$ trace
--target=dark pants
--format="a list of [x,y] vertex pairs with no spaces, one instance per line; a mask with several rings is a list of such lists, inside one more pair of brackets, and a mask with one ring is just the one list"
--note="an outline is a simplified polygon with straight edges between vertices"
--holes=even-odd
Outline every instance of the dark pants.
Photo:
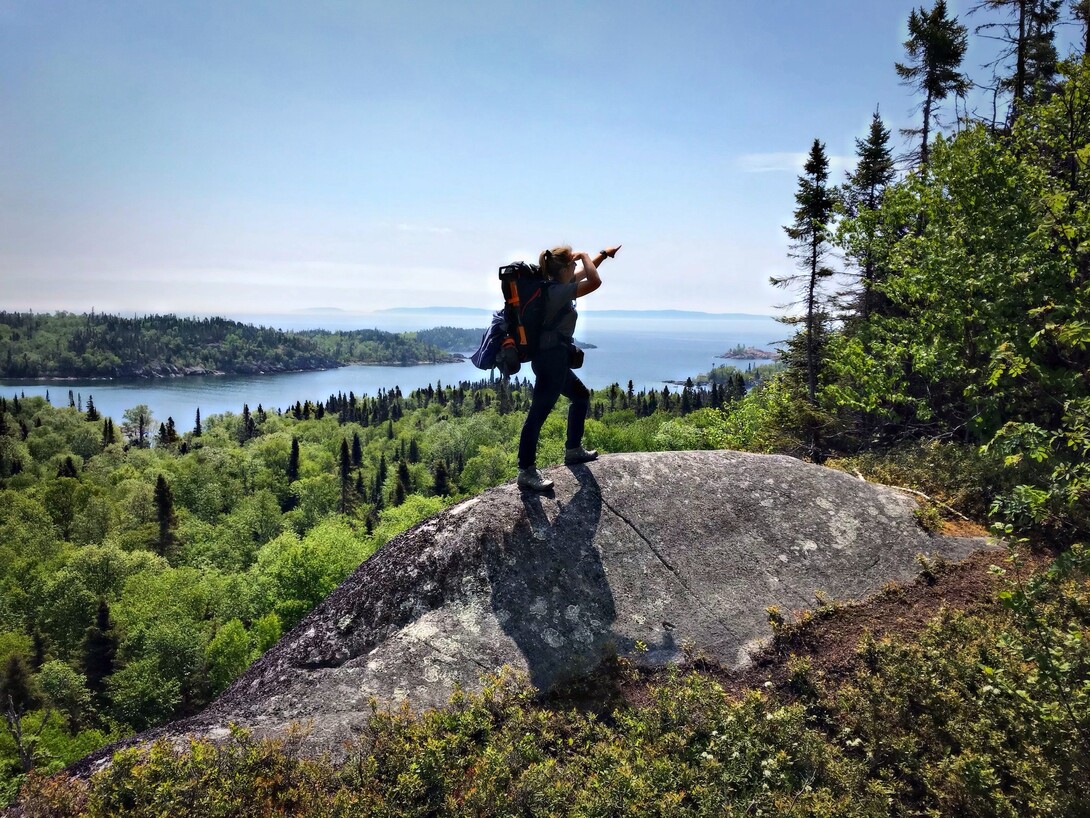
[[536,377],[531,405],[521,433],[518,456],[519,469],[535,468],[536,462],[536,452],[541,428],[561,394],[571,401],[568,415],[566,448],[574,448],[581,445],[585,421],[589,407],[589,391],[569,367],[569,350],[565,345],[540,351],[531,363]]

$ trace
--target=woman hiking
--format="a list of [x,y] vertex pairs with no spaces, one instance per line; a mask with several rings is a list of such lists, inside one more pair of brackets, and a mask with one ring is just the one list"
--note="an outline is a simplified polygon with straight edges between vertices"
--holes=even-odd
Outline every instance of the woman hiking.
[[[543,289],[546,305],[538,350],[530,363],[536,377],[531,405],[521,432],[518,455],[519,472],[517,482],[520,488],[542,492],[552,488],[553,481],[543,476],[536,467],[537,446],[542,425],[562,394],[571,401],[568,413],[565,465],[573,465],[594,460],[599,455],[582,447],[582,439],[585,421],[589,406],[589,391],[572,370],[573,338],[578,317],[574,301],[596,290],[601,286],[597,265],[616,254],[620,246],[602,250],[594,260],[586,253],[574,253],[570,246],[559,246],[542,253],[539,259],[540,274],[552,284]],[[577,262],[582,262],[577,274]]]

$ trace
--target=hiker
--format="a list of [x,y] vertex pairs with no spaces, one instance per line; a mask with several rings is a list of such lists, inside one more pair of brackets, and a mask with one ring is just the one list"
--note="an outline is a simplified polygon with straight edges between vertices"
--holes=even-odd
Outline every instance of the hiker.
[[[543,290],[546,303],[543,326],[552,328],[542,332],[537,351],[530,364],[536,377],[531,405],[521,432],[518,455],[519,472],[517,482],[521,488],[537,491],[547,491],[553,487],[553,481],[543,476],[536,467],[537,448],[541,427],[561,394],[571,401],[568,414],[565,465],[574,465],[597,459],[597,452],[583,449],[582,438],[589,402],[589,391],[572,370],[573,355],[581,358],[583,352],[574,346],[573,339],[577,318],[574,301],[598,289],[601,282],[595,261],[586,253],[574,253],[570,246],[560,246],[542,253],[539,260],[541,275],[552,284]],[[599,253],[599,263],[606,257],[613,257],[618,248],[614,247]],[[577,261],[582,263],[577,274]]]

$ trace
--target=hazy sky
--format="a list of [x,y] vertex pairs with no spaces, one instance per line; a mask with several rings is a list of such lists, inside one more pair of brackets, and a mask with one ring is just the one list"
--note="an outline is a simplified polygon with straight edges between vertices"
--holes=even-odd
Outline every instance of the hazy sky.
[[[782,225],[790,221],[800,161],[816,136],[826,142],[838,182],[877,104],[892,129],[914,122],[914,100],[895,75],[912,3],[898,0],[718,0],[714,2],[387,2],[319,0],[300,2],[0,0],[0,309],[281,313],[314,307],[362,311],[397,306],[489,306],[498,301],[497,265],[564,241],[589,251],[624,243],[588,309],[661,308],[768,313],[785,298],[766,281],[789,267]],[[964,15],[966,2],[951,2],[951,12]]]

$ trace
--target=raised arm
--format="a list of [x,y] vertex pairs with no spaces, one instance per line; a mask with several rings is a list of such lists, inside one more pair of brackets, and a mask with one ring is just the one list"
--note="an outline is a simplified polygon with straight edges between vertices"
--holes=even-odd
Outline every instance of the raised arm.
[[576,258],[582,261],[582,268],[575,277],[577,284],[576,298],[581,297],[601,287],[601,281],[596,268],[608,258],[613,258],[621,247],[619,245],[600,251],[593,260],[585,253],[576,253]]
[[618,245],[601,251],[596,255],[593,262],[595,267],[599,266],[608,258],[613,258],[620,249],[620,245]]
[[587,253],[580,253],[575,257],[582,262],[582,270],[576,277],[577,284],[576,293],[577,298],[584,296],[594,291],[600,287],[602,282],[599,276],[595,262],[590,257]]

